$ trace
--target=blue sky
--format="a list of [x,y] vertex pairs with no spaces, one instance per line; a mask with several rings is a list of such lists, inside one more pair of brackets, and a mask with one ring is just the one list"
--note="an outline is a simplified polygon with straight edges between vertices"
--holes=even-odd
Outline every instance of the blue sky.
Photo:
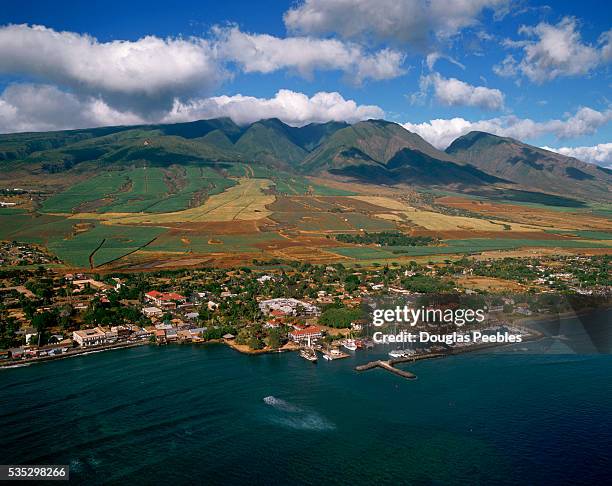
[[243,124],[259,117],[276,116],[294,125],[340,118],[351,122],[368,117],[382,117],[403,124],[440,148],[472,128],[514,137],[604,165],[612,165],[612,7],[605,2],[501,0],[325,0],[237,2],[157,1],[104,2],[4,0],[0,14],[0,131],[46,130],[98,125],[185,120],[226,115]]

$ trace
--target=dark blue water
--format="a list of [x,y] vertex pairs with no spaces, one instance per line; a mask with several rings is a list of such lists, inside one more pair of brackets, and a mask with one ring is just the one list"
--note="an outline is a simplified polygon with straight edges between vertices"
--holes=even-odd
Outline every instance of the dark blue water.
[[[470,483],[527,484],[590,484],[607,482],[612,471],[612,355],[555,355],[527,354],[506,348],[505,352],[466,355],[417,363],[408,367],[420,377],[412,383],[378,369],[358,374],[352,370],[356,363],[373,357],[361,352],[358,358],[312,364],[293,354],[243,356],[221,345],[144,347],[95,354],[0,372],[0,464],[70,464],[72,480],[82,483],[265,484],[305,483],[310,484],[451,484]],[[542,343],[530,343],[531,350],[540,350]]]

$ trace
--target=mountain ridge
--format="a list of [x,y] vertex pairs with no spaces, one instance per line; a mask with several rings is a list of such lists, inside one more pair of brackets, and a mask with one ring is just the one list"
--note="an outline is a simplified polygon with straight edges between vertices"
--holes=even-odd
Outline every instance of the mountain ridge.
[[313,123],[298,127],[288,125],[276,118],[260,120],[244,126],[237,125],[229,117],[169,124],[106,127],[48,132],[30,132],[0,135],[0,157],[4,170],[20,170],[24,173],[59,173],[78,169],[96,171],[115,166],[147,164],[165,167],[175,164],[229,164],[238,163],[260,165],[267,170],[322,176],[328,174],[357,180],[364,183],[405,184],[432,186],[473,186],[509,184],[547,193],[570,194],[597,200],[609,200],[612,181],[612,171],[505,137],[474,131],[458,138],[444,151],[439,150],[418,135],[393,122],[374,119],[349,124],[342,122]]

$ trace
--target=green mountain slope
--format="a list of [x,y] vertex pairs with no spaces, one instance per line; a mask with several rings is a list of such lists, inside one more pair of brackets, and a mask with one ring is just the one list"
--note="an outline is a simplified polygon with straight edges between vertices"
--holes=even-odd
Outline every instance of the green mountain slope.
[[306,172],[318,172],[330,169],[340,169],[346,166],[354,165],[356,158],[369,165],[377,162],[384,164],[392,158],[400,150],[406,148],[417,150],[436,159],[452,161],[452,157],[436,149],[419,136],[405,129],[398,124],[381,120],[367,120],[337,131],[309,155],[301,164],[301,169]]
[[612,171],[565,156],[523,143],[513,139],[494,135],[483,132],[471,132],[454,141],[445,151],[462,163],[470,164],[490,174],[519,184],[527,188],[564,195],[573,195],[592,199],[611,200],[610,190],[612,183]]

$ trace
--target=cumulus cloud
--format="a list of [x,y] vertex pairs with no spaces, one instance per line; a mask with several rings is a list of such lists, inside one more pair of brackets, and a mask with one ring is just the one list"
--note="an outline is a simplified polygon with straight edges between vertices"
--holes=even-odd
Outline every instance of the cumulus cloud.
[[483,86],[474,86],[463,81],[453,78],[444,78],[438,73],[434,73],[423,77],[421,81],[421,91],[426,90],[431,86],[433,90],[435,98],[441,103],[448,106],[471,106],[478,107],[485,110],[498,110],[503,108],[504,102],[504,95],[500,90],[488,88]]
[[501,15],[505,12],[509,4],[509,0],[305,0],[289,10],[284,14],[285,25],[290,31],[314,35],[337,34],[346,39],[367,39],[374,38],[380,41],[389,41],[397,43],[408,43],[422,47],[427,46],[431,40],[445,40],[466,28],[477,24],[479,15],[486,9],[490,9]]
[[8,86],[0,96],[0,133],[6,133],[30,131],[42,131],[100,126],[134,124],[141,123],[143,119],[129,111],[120,112],[110,107],[102,99],[90,96],[80,97],[74,94],[61,91],[57,87],[48,85],[20,84]]
[[226,116],[231,117],[237,124],[247,124],[262,119],[275,117],[290,125],[300,126],[313,122],[341,121],[352,122],[372,118],[380,118],[384,116],[383,110],[377,106],[369,105],[358,105],[352,100],[346,100],[337,92],[320,92],[310,97],[304,94],[288,90],[279,90],[273,98],[259,98],[241,95],[223,96],[192,100],[186,103],[176,100],[170,113],[165,117],[163,121],[172,122]]
[[430,74],[421,76],[419,86],[419,91],[411,95],[411,101],[418,104],[423,102],[428,96],[431,90],[437,101],[446,106],[469,106],[476,107],[486,110],[499,110],[504,108],[504,95],[500,90],[496,89],[488,88],[484,86],[475,86],[455,78],[446,78],[435,72]]
[[88,35],[69,32],[59,32],[43,26],[9,25],[0,28],[0,72],[29,76],[91,94],[142,96],[153,99],[162,99],[196,91],[205,91],[217,85],[225,75],[215,59],[212,47],[208,41],[197,38],[184,39],[180,38],[161,39],[154,36],[147,36],[135,41],[121,41],[101,42]]
[[545,135],[553,135],[559,139],[563,139],[595,133],[597,129],[612,120],[612,109],[599,111],[586,107],[582,107],[574,114],[563,119],[555,119],[539,122],[527,118],[523,119],[515,116],[505,116],[482,120],[473,122],[459,117],[448,119],[435,119],[428,122],[415,124],[411,123],[403,123],[404,128],[420,135],[437,148],[444,149],[455,139],[472,131],[483,131],[520,140],[530,140]]
[[553,148],[545,146],[542,148],[568,156],[576,158],[583,161],[599,165],[608,168],[612,168],[612,143],[604,143],[591,146],[567,147]]
[[17,84],[7,87],[0,96],[0,133],[8,133],[28,131],[42,131],[116,125],[165,122],[169,123],[227,116],[239,124],[247,124],[261,119],[276,117],[291,125],[299,126],[313,122],[340,121],[355,122],[363,119],[384,117],[382,108],[371,105],[358,105],[355,101],[346,99],[336,92],[320,92],[310,97],[304,94],[288,90],[279,90],[273,98],[259,98],[241,95],[194,98],[188,101],[174,100],[172,108],[165,112],[147,117],[143,117],[130,111],[120,111],[111,107],[100,98],[89,96],[82,96],[62,91],[51,85]]
[[565,17],[555,26],[543,21],[535,26],[521,26],[518,33],[525,36],[526,40],[516,41],[506,40],[505,47],[521,49],[522,58],[518,61],[510,54],[499,64],[493,67],[495,73],[501,76],[514,76],[521,75],[538,84],[563,76],[571,76],[584,75],[590,72],[603,62],[610,61],[610,43],[611,31],[604,33],[600,39],[600,48],[583,42],[576,19],[572,17]]
[[251,34],[242,32],[236,27],[224,29],[216,28],[218,52],[222,58],[236,62],[246,72],[268,73],[282,69],[292,69],[304,76],[310,76],[316,70],[339,70],[351,75],[357,83],[367,78],[376,80],[393,78],[405,73],[401,67],[404,61],[404,55],[396,50],[384,49],[371,54],[364,52],[363,48],[357,44],[344,42],[334,39],[320,39],[309,37],[295,37],[281,38],[265,34]]

